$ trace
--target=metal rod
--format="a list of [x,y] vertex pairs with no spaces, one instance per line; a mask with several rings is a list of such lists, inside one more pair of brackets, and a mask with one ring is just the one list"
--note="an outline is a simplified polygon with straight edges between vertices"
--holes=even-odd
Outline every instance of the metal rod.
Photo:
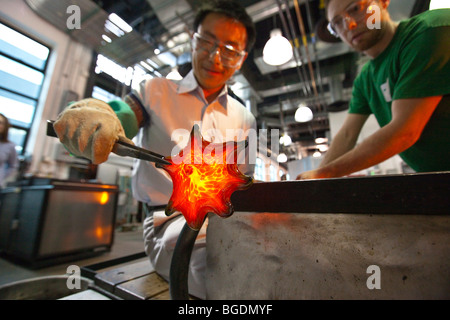
[[297,18],[299,23],[299,27],[303,44],[305,48],[305,51],[309,68],[312,85],[314,93],[315,96],[318,97],[318,93],[316,85],[314,73],[310,56],[309,51],[307,38],[303,20],[297,0],[294,0],[295,12],[296,10]]
[[[450,172],[440,172],[387,175],[310,180],[292,181],[268,182],[254,183],[250,189],[236,191],[230,198],[235,211],[258,212],[315,213],[329,213],[374,214],[413,214],[450,215],[450,198],[448,194],[450,183]],[[408,190],[400,194],[398,190]]]
[[201,227],[197,230],[191,229],[186,222],[178,238],[173,254],[170,268],[169,283],[170,296],[172,300],[189,300],[188,280],[190,260],[196,238]]
[[320,92],[322,95],[324,92],[323,87],[323,83],[320,69],[320,65],[319,58],[317,52],[317,47],[316,43],[317,41],[317,37],[315,33],[314,28],[315,23],[313,23],[312,19],[312,15],[310,6],[309,1],[305,1],[306,11],[306,15],[308,22],[309,27],[311,34],[313,53],[314,58],[316,67],[316,75],[318,80]]
[[[302,73],[300,80],[307,84],[307,91],[309,95],[312,94],[311,89],[305,69],[305,65],[303,64],[303,60],[299,38],[296,33],[291,13],[290,14],[289,0],[284,0],[285,4],[285,10],[288,24],[289,24],[290,31],[292,35],[292,41],[294,49],[294,53],[296,53],[295,57],[297,70]],[[280,5],[280,11],[282,10]],[[299,56],[297,60],[297,55]]]

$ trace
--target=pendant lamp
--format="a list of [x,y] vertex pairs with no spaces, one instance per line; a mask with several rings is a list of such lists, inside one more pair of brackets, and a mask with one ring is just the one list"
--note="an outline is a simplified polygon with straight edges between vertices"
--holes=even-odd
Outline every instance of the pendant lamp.
[[270,38],[267,42],[263,50],[263,61],[270,65],[276,66],[281,65],[289,61],[293,56],[293,49],[291,43],[286,38],[282,36],[282,33],[280,29],[273,29],[270,34]]

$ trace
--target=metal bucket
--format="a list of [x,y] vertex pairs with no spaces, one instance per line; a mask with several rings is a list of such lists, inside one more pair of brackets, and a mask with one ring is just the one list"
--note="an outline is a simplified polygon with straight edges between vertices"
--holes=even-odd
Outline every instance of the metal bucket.
[[0,300],[54,300],[62,298],[88,289],[92,282],[91,280],[81,277],[78,288],[70,289],[68,285],[69,275],[62,275],[60,276],[47,276],[18,281],[0,286]]

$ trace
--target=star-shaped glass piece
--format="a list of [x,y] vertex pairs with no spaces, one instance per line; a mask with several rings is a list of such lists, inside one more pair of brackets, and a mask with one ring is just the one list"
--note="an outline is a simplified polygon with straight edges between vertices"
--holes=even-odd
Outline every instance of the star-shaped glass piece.
[[233,141],[221,143],[211,143],[203,139],[200,133],[198,125],[194,125],[190,135],[190,141],[177,155],[165,158],[171,165],[156,165],[170,174],[173,184],[173,189],[171,197],[165,211],[166,215],[170,215],[176,211],[182,212],[189,227],[194,230],[200,229],[207,214],[211,212],[223,217],[229,217],[234,211],[230,199],[232,192],[250,187],[253,182],[252,178],[241,173],[238,168],[237,159],[238,152],[246,147],[246,141],[237,142]]

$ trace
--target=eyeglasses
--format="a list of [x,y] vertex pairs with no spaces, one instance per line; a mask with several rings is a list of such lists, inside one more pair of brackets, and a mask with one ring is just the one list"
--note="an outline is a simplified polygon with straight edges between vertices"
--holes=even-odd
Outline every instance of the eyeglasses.
[[349,5],[344,12],[343,15],[339,15],[332,19],[332,21],[328,23],[327,28],[330,33],[335,37],[339,37],[339,33],[343,33],[344,29],[348,27],[348,22],[352,20],[355,22],[358,22],[364,18],[367,14],[367,8],[375,1],[365,0],[357,1]]
[[196,51],[204,50],[209,54],[216,54],[219,50],[219,55],[222,63],[225,67],[229,67],[233,68],[239,65],[242,61],[245,56],[246,52],[245,50],[239,50],[235,48],[230,44],[226,44],[198,33],[194,33],[193,40],[193,46]]

